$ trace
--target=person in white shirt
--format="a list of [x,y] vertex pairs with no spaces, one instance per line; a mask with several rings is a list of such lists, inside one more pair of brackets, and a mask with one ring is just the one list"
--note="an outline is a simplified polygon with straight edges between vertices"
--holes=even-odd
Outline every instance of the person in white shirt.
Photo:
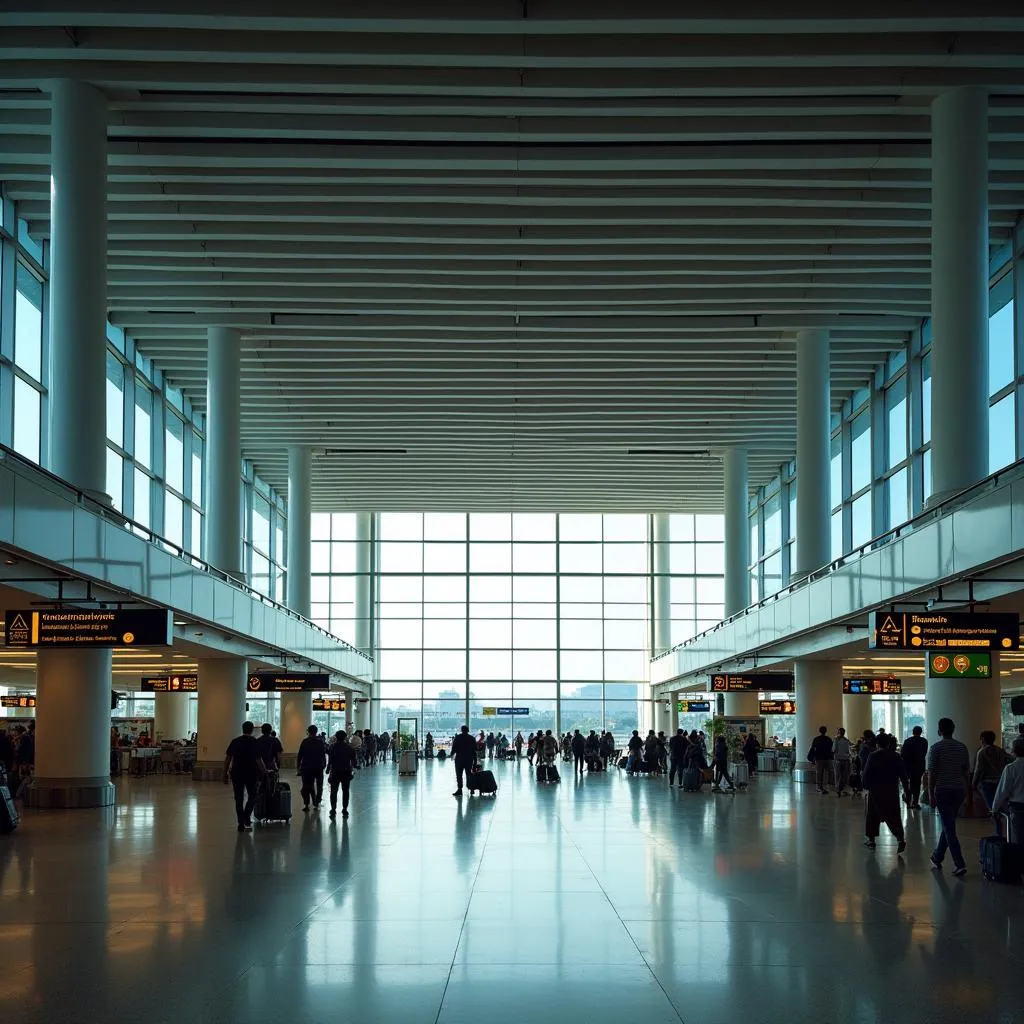
[[1024,844],[1024,736],[1018,736],[1013,743],[1012,750],[1016,759],[1003,769],[992,803],[992,814],[997,815],[1006,807],[1010,821],[1010,834],[1007,839],[1019,844]]
[[844,728],[840,728],[833,747],[837,797],[842,797],[850,781],[852,770],[852,746],[847,736]]

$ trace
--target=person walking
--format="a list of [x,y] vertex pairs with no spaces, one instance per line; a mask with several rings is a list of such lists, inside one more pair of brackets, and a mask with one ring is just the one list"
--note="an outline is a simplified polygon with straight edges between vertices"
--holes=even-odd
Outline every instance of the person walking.
[[807,756],[808,761],[815,766],[817,790],[819,794],[827,795],[828,774],[833,758],[833,741],[828,735],[828,729],[824,725],[819,728],[819,734],[813,740]]
[[584,751],[588,772],[593,772],[598,770],[601,752],[600,749],[600,740],[595,730],[591,730],[584,743]]
[[524,740],[521,731],[517,731],[514,741],[515,752],[517,760],[520,760],[522,756],[522,749],[524,744]]
[[424,754],[425,758],[430,759],[434,758],[434,739],[431,732],[427,731],[425,739]]
[[837,797],[842,797],[851,780],[853,759],[852,746],[846,734],[845,728],[840,727],[833,748]]
[[310,725],[307,730],[307,736],[301,743],[296,757],[297,773],[302,779],[301,792],[304,812],[309,812],[311,800],[314,808],[319,809],[321,803],[324,771],[327,761],[326,750],[315,725]]
[[336,815],[338,788],[342,790],[342,817],[348,819],[351,784],[357,766],[357,758],[345,732],[340,730],[335,734],[335,741],[330,748],[328,755],[330,818],[334,819]]
[[540,752],[544,759],[544,763],[548,765],[553,765],[557,762],[559,750],[559,745],[557,737],[553,735],[551,730],[547,729],[539,744]]
[[361,730],[354,730],[350,737],[350,744],[357,759],[357,764],[362,764],[362,756],[363,736]]
[[259,781],[262,771],[262,764],[252,722],[247,721],[242,724],[241,734],[233,739],[226,750],[223,778],[225,786],[230,782],[233,788],[238,832],[252,831],[252,811],[256,800]]
[[1003,771],[1013,760],[1002,747],[996,744],[996,733],[987,729],[980,734],[981,745],[975,756],[975,769],[972,781],[974,789],[980,793],[988,810],[992,812],[995,793]]
[[283,747],[280,741],[273,733],[273,729],[271,723],[264,723],[261,727],[261,734],[257,741],[259,755],[267,772],[277,772],[280,767],[280,757],[283,752]]
[[584,774],[585,752],[586,741],[578,729],[575,729],[571,737],[570,744],[570,748],[574,761],[574,777],[577,773],[581,778]]
[[905,740],[901,749],[901,755],[909,778],[908,797],[908,804],[911,809],[920,809],[920,798],[922,781],[926,767],[928,743],[922,734],[922,727],[916,725],[912,730],[912,735]]
[[679,780],[679,787],[683,789],[683,775],[688,741],[684,730],[681,727],[669,742],[669,766],[668,785],[672,786],[677,775]]
[[941,718],[938,724],[940,739],[931,745],[927,758],[929,801],[940,816],[941,831],[937,845],[930,858],[934,870],[941,870],[947,848],[954,862],[954,876],[963,877],[966,873],[966,866],[956,828],[956,819],[970,790],[970,755],[966,746],[954,738],[955,724],[951,718]]
[[487,734],[485,744],[486,746],[487,758],[492,761],[494,755],[495,739],[493,732]]
[[727,781],[729,788],[729,792],[735,792],[735,787],[728,768],[728,745],[724,734],[720,734],[715,740],[714,753],[714,764],[715,776],[713,786],[713,791],[720,792],[722,780]]
[[633,730],[627,745],[628,754],[627,765],[630,774],[634,774],[638,773],[640,765],[644,743],[639,736],[638,730]]
[[452,753],[457,783],[457,788],[452,796],[461,797],[463,792],[465,777],[470,773],[477,758],[477,743],[470,734],[468,726],[462,725],[459,734],[452,740]]
[[760,744],[753,732],[749,732],[743,746],[743,755],[748,767],[750,777],[753,778],[756,772],[758,759],[758,755],[760,751]]
[[1019,845],[1024,843],[1024,735],[1018,735],[1013,742],[1012,749],[1016,759],[1004,769],[993,798],[992,812],[995,817],[1006,808],[1010,821],[1009,834],[1006,839]]
[[897,852],[900,856],[907,849],[900,807],[901,786],[905,794],[909,788],[909,777],[901,757],[896,750],[896,737],[887,734],[884,739],[880,738],[878,747],[868,759],[863,775],[863,784],[867,797],[865,807],[865,847],[874,850],[880,830],[880,824],[884,821],[898,843]]

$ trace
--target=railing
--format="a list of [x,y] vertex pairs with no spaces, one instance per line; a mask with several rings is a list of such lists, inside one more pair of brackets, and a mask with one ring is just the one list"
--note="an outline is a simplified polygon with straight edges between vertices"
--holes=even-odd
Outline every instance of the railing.
[[232,586],[246,595],[295,619],[324,636],[371,661],[375,660],[371,652],[361,650],[286,606],[272,599],[230,574],[206,562],[172,541],[158,534],[150,528],[131,519],[6,446],[0,444],[0,460],[14,464],[20,473],[42,477],[63,491],[78,505],[133,532],[149,542],[159,545],[194,568]]
[[693,637],[657,655],[652,661],[658,661],[715,633],[725,626],[777,601],[857,560],[869,551],[875,550],[911,532],[1010,480],[1024,478],[1024,458],[959,491],[933,506],[924,510],[905,522],[894,527],[835,559],[818,569],[716,624]]

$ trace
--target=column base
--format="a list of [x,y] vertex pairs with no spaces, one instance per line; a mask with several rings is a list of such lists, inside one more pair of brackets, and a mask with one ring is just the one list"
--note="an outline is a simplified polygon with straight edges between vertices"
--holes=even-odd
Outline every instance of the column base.
[[31,782],[25,798],[26,805],[34,808],[45,809],[61,808],[66,809],[105,807],[114,805],[116,791],[109,779],[104,777],[63,779],[57,778],[37,778]]
[[807,762],[800,762],[794,768],[792,774],[794,781],[798,783],[812,783],[816,784],[816,767]]
[[192,771],[192,777],[193,781],[209,781],[222,782],[224,777],[224,761],[197,761],[194,764]]

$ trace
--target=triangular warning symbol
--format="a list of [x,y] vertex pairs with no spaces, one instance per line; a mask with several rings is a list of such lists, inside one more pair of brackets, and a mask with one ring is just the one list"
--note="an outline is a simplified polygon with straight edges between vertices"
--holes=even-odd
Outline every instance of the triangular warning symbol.
[[895,622],[891,615],[887,615],[880,628],[879,627],[879,632],[884,633],[900,633],[900,627]]
[[27,630],[28,626],[23,616],[20,613],[16,615],[11,624],[11,630]]

